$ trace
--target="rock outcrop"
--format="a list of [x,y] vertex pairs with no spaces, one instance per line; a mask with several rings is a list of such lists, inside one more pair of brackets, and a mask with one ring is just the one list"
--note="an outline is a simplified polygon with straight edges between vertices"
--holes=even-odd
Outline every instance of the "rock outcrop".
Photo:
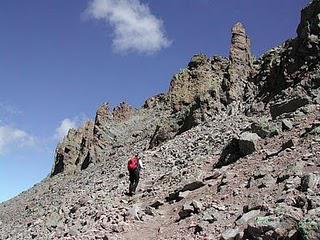
[[230,63],[228,71],[228,77],[224,79],[224,90],[226,91],[227,103],[230,104],[230,111],[234,112],[237,111],[243,111],[244,109],[243,102],[244,98],[244,94],[247,89],[246,88],[250,76],[253,70],[253,58],[252,60],[250,45],[251,45],[250,40],[246,33],[244,26],[238,22],[232,29],[232,35],[230,53],[229,60],[230,58]]
[[[318,63],[318,45],[316,39],[320,32],[318,15],[319,9],[319,1],[314,1],[302,11],[301,21],[297,30],[298,36],[294,40],[289,40],[279,47],[272,49],[256,61],[250,51],[250,40],[243,25],[239,22],[234,25],[231,32],[232,33],[229,59],[216,56],[210,58],[202,54],[194,55],[185,69],[183,69],[172,78],[168,92],[151,98],[145,101],[144,108],[134,110],[126,103],[122,103],[111,112],[107,103],[103,104],[97,111],[95,122],[93,128],[93,133],[88,136],[86,141],[92,143],[94,149],[82,154],[79,147],[74,147],[71,155],[81,156],[77,162],[91,159],[89,163],[103,161],[115,153],[114,148],[123,148],[125,152],[132,149],[138,135],[143,139],[144,145],[143,149],[152,149],[215,116],[244,114],[249,115],[258,114],[263,115],[267,111],[273,119],[285,114],[292,114],[298,109],[312,103],[320,102]],[[68,156],[63,157],[63,146],[69,144],[67,139],[57,148],[57,159],[68,159]],[[133,124],[142,130],[138,133],[122,130],[130,125],[131,131],[135,131]],[[56,160],[61,165],[67,165],[71,162],[73,166],[76,161],[60,161]],[[83,135],[74,131],[75,142],[77,142],[77,135]],[[54,170],[53,175],[58,172]]]
[[67,135],[57,147],[56,152],[54,165],[51,174],[52,176],[63,172],[69,172],[73,173],[78,170],[82,170],[87,168],[89,164],[92,160],[93,152],[93,145],[92,140],[94,124],[90,120],[84,124],[84,126],[78,129],[70,129]]

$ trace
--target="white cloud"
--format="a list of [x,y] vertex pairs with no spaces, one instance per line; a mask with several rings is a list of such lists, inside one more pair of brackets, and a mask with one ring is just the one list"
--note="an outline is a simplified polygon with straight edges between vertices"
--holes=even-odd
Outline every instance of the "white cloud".
[[103,20],[107,23],[111,24],[114,30],[113,39],[113,46],[116,51],[124,53],[132,51],[136,51],[142,53],[154,53],[170,45],[171,41],[167,39],[163,27],[163,22],[151,13],[149,7],[138,0],[91,0],[85,13],[90,17],[100,20]]
[[31,146],[35,144],[35,138],[24,131],[13,127],[7,126],[0,126],[0,154],[2,154],[7,151],[5,150],[12,148],[14,145],[14,147],[18,147]]
[[61,140],[66,136],[67,132],[68,134],[69,129],[74,128],[74,129],[78,127],[79,125],[79,121],[75,120],[72,120],[68,118],[65,118],[60,124],[60,125],[56,130],[55,138]]

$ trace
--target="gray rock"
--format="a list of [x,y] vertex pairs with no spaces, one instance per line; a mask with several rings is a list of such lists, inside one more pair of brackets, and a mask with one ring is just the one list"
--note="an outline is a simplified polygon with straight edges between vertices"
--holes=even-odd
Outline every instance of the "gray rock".
[[158,200],[156,201],[149,206],[156,209],[157,209],[161,206],[164,205],[164,202],[160,200]]
[[205,184],[203,181],[200,181],[196,180],[196,181],[186,184],[181,190],[182,192],[187,191],[192,191],[202,187],[206,185]]
[[191,203],[194,208],[196,213],[198,213],[202,210],[203,206],[201,202],[194,200],[193,199],[192,203]]
[[298,222],[303,218],[303,211],[299,208],[291,206],[289,206],[284,203],[280,203],[279,205],[278,203],[274,211],[274,212],[277,216],[281,216],[284,220],[285,217],[287,220],[288,222],[288,218],[297,223]]
[[186,191],[182,192],[179,192],[178,197],[178,199],[179,201],[185,198],[189,195],[191,191]]
[[291,121],[286,119],[283,119],[282,122],[282,130],[286,131],[287,130],[291,130],[293,127],[293,125]]
[[259,137],[264,138],[268,137],[270,134],[270,130],[269,123],[267,122],[254,122],[256,123],[252,123],[251,127],[251,131],[254,133],[258,134]]
[[154,211],[154,208],[153,208],[149,206],[147,206],[144,210],[144,211],[147,215],[154,216],[156,215]]
[[252,153],[256,151],[257,149],[257,143],[260,138],[257,134],[248,132],[245,132],[241,134],[239,138],[239,147],[240,151],[244,156]]
[[315,174],[311,173],[310,173],[306,175],[304,175],[301,179],[301,190],[303,191],[307,191],[309,189],[313,191],[319,192],[320,188],[320,175]]
[[276,117],[281,115],[281,114],[294,112],[299,108],[304,106],[311,102],[309,98],[305,95],[300,95],[302,96],[297,96],[283,102],[277,103],[270,106],[270,111],[273,118],[277,118]]
[[295,145],[294,141],[291,139],[282,144],[281,149],[281,151],[285,151],[283,150],[294,147]]
[[184,204],[178,214],[179,214],[180,220],[184,219],[190,216],[191,216],[191,215],[195,210],[193,206],[189,203],[185,203],[187,204]]
[[234,228],[236,229],[229,229],[222,233],[221,238],[221,240],[233,240],[238,239],[239,235],[240,235],[240,231],[239,228]]
[[207,222],[212,223],[218,220],[217,219],[216,217],[215,217],[213,212],[209,209],[205,211],[202,214],[201,218],[202,220]]
[[315,195],[315,196],[310,195],[306,198],[308,199],[308,204],[309,202],[308,207],[311,209],[320,208],[320,196]]
[[63,226],[63,221],[62,216],[55,212],[51,213],[46,219],[46,222],[45,223],[48,229],[55,228],[57,228],[59,226]]
[[[266,236],[266,232],[273,233],[275,229],[279,228],[280,226],[280,220],[278,217],[272,216],[261,216],[254,219],[249,223],[248,222],[248,226],[244,231],[244,239],[266,239],[262,236]],[[271,237],[273,236],[269,236],[269,239],[276,239]]]
[[273,178],[271,174],[269,174],[264,177],[260,179],[256,180],[256,184],[258,185],[258,188],[271,187],[272,187],[276,184],[277,180],[278,179]]
[[242,215],[241,218],[236,221],[236,224],[239,225],[243,225],[245,224],[250,220],[260,215],[261,211],[259,210],[253,210],[249,212]]

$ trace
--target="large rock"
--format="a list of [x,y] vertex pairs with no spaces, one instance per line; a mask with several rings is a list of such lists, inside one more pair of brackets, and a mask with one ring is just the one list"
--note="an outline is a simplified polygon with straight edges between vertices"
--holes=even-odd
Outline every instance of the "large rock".
[[259,137],[264,138],[268,137],[272,137],[279,134],[280,132],[280,130],[276,123],[269,122],[269,121],[265,119],[261,119],[260,121],[252,123],[251,126],[251,131],[254,133],[258,134]]
[[179,220],[181,220],[191,216],[191,215],[195,210],[191,203],[188,203],[184,204],[178,214],[179,214],[179,218],[180,216]]
[[241,218],[236,221],[237,226],[238,225],[242,225],[245,224],[250,220],[260,215],[260,210],[253,210],[251,211],[246,213],[241,216]]
[[282,129],[285,130],[291,130],[293,127],[293,125],[291,121],[287,119],[283,119],[282,122]]
[[232,240],[239,239],[240,232],[239,228],[234,228],[236,229],[229,229],[222,233],[221,238],[221,240]]
[[256,151],[257,149],[257,144],[260,138],[257,134],[248,132],[245,132],[241,134],[239,138],[239,149],[240,151],[243,155],[244,156],[248,155]]
[[307,191],[309,189],[315,192],[319,192],[320,190],[320,175],[314,174],[315,173],[311,173],[304,175],[301,179],[301,190],[303,191]]
[[302,95],[294,97],[290,99],[287,99],[281,102],[277,103],[276,103],[270,106],[270,111],[273,118],[277,118],[276,117],[281,115],[281,114],[294,112],[299,108],[304,106],[311,102],[307,94],[303,95]]

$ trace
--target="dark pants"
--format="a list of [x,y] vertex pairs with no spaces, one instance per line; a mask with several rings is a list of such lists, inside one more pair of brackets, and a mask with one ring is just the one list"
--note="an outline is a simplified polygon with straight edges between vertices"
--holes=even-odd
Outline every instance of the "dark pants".
[[139,182],[139,175],[140,173],[139,168],[134,169],[136,170],[130,171],[129,172],[129,178],[130,182],[129,189],[129,195],[131,195],[135,193],[137,186]]

